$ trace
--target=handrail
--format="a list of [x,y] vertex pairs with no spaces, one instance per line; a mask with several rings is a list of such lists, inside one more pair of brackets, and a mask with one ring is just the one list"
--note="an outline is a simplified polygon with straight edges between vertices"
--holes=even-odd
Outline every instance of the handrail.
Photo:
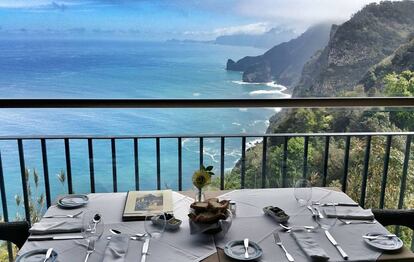
[[0,99],[0,108],[259,108],[270,107],[293,108],[338,108],[361,107],[414,107],[414,97],[322,97],[320,98],[289,98],[267,99],[144,99],[124,98],[114,99],[98,98],[76,99],[69,98],[67,99],[45,99],[41,98],[29,99],[18,99],[12,98],[8,99]]
[[137,135],[117,135],[113,136],[105,135],[75,135],[71,134],[65,135],[66,134],[58,135],[22,135],[18,136],[0,135],[0,140],[14,140],[18,139],[25,140],[33,140],[46,139],[50,140],[67,139],[75,140],[78,139],[118,139],[116,140],[125,139],[150,139],[159,138],[163,139],[176,138],[199,138],[201,137],[209,139],[219,138],[223,137],[230,138],[238,138],[243,137],[247,138],[274,137],[322,137],[331,136],[335,137],[351,136],[355,137],[374,136],[401,136],[414,135],[414,132],[343,132],[339,133],[327,132],[321,133],[267,133],[247,134],[243,133],[237,134],[228,134],[224,133],[220,134],[170,134]]

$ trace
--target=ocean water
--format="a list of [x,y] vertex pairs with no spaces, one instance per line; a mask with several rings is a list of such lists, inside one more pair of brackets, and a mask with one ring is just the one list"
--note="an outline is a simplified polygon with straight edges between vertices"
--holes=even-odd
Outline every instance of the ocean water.
[[[275,98],[285,96],[283,87],[274,83],[262,84],[246,84],[240,81],[241,73],[225,71],[226,58],[238,59],[246,55],[256,55],[264,52],[260,49],[215,45],[211,44],[120,41],[52,40],[26,40],[0,40],[0,97],[5,98],[235,98]],[[264,133],[268,125],[268,118],[278,110],[273,108],[253,109],[240,108],[236,109],[45,109],[0,109],[0,136],[31,135],[124,135],[203,134]],[[16,209],[14,195],[22,195],[19,160],[16,141],[0,141],[0,146],[10,217],[22,210]],[[71,160],[74,192],[81,193],[90,191],[87,140],[71,140]],[[112,191],[111,145],[109,140],[94,140],[95,187],[97,192]],[[118,140],[116,144],[118,184],[118,191],[134,190],[133,140]],[[161,183],[163,188],[177,188],[178,165],[177,139],[161,139]],[[156,188],[155,140],[148,139],[139,141],[140,184],[142,189]],[[47,145],[52,199],[67,189],[59,183],[56,175],[61,170],[66,171],[63,140],[48,140]],[[191,189],[191,174],[199,167],[199,140],[184,138],[183,143],[183,188]],[[24,140],[25,165],[32,173],[35,169],[40,175],[38,194],[44,192],[43,175],[40,142],[35,140]],[[220,139],[204,139],[204,163],[213,166],[218,174],[220,169]],[[225,150],[225,169],[230,170],[241,155],[241,138],[226,139]],[[247,142],[254,144],[257,139],[253,138]]]

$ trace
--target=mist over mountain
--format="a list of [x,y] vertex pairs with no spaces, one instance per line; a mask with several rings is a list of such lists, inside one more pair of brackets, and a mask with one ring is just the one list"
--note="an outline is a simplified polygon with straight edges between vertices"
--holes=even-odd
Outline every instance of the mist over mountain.
[[251,34],[241,34],[225,35],[217,37],[215,41],[216,44],[228,45],[241,46],[250,46],[260,48],[270,48],[280,43],[288,41],[297,36],[294,30],[281,27],[275,27],[264,33],[255,35]]
[[242,58],[236,62],[230,59],[228,60],[226,68],[233,71],[243,71],[243,81],[248,82],[265,82],[276,81],[280,84],[290,87],[296,86],[300,78],[303,65],[309,60],[316,51],[325,47],[328,42],[332,23],[323,23],[311,27],[298,37],[287,42],[276,45],[262,55],[253,57],[249,56]]

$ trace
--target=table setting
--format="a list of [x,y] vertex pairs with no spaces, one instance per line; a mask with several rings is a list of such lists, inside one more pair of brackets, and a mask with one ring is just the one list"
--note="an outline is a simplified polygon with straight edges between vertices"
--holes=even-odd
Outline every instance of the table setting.
[[[51,262],[80,261],[88,262],[101,261],[139,261],[143,262],[160,261],[298,261],[378,261],[384,252],[397,252],[403,248],[402,240],[389,232],[374,219],[371,210],[361,208],[344,193],[325,188],[312,187],[304,181],[298,181],[294,188],[234,190],[211,198],[204,198],[200,193],[202,188],[207,186],[212,175],[206,167],[202,179],[193,176],[196,192],[193,197],[172,191],[140,191],[146,196],[136,198],[133,203],[135,208],[146,206],[152,213],[133,220],[132,215],[124,216],[128,206],[128,196],[133,193],[97,193],[85,195],[69,195],[61,197],[47,211],[41,221],[32,225],[29,238],[18,254],[16,262],[37,261]],[[171,207],[167,204],[166,200],[171,201]]]

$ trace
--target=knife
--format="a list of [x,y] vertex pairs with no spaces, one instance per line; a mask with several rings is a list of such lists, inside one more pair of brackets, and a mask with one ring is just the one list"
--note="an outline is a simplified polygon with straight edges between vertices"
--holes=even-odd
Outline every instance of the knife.
[[62,240],[79,239],[83,239],[84,237],[80,235],[68,235],[66,236],[30,236],[28,239],[28,241],[38,241],[55,240]]
[[145,240],[144,245],[143,243],[142,249],[141,262],[145,262],[146,260],[147,254],[148,256],[148,251],[149,247],[150,237],[147,237]]
[[338,244],[331,234],[326,230],[325,229],[325,234],[329,240],[337,249],[339,251],[341,255],[344,259],[344,260],[348,260],[349,257],[348,256],[345,252]]
[[313,204],[321,206],[346,206],[355,207],[360,206],[356,203],[348,203],[336,202],[322,203],[318,202],[314,202]]

